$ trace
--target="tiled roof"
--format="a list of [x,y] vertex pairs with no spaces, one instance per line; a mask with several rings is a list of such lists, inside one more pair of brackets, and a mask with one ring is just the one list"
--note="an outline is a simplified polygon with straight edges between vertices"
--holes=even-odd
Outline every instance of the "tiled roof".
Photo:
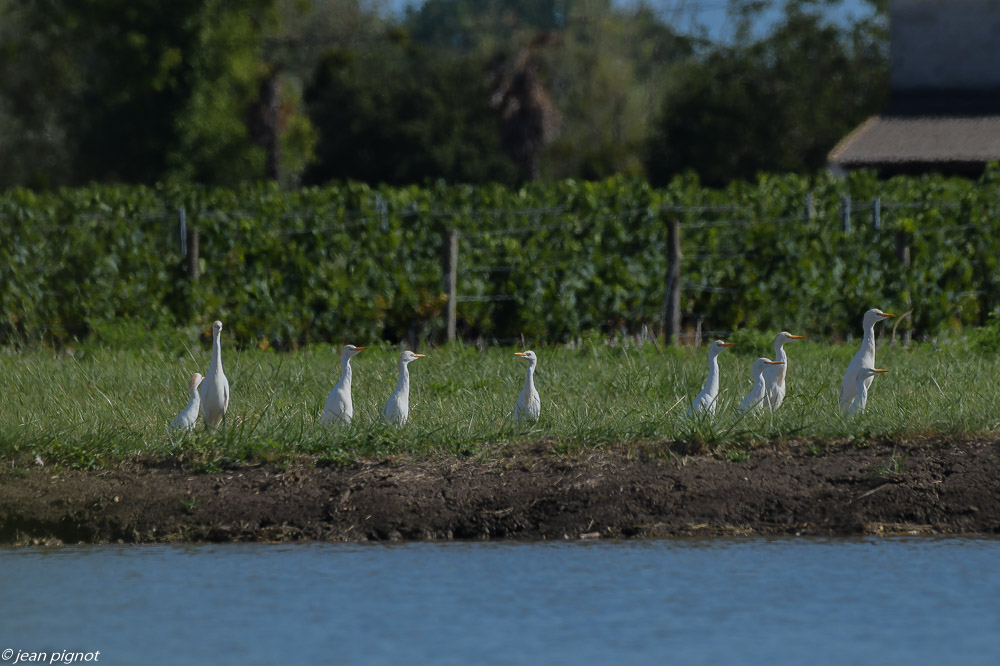
[[986,162],[1000,160],[1000,115],[976,116],[896,116],[883,115],[871,117],[841,141],[828,155],[828,162],[843,167],[866,165],[911,163]]

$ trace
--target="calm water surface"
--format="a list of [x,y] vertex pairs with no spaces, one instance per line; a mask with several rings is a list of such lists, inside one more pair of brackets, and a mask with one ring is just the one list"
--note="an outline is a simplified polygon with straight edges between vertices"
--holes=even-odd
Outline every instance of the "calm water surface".
[[0,549],[0,650],[101,652],[99,664],[329,663],[374,664],[809,664],[1000,664],[1000,539],[918,539],[833,540],[744,539],[531,543],[420,543],[388,546],[343,544],[72,547],[53,549]]

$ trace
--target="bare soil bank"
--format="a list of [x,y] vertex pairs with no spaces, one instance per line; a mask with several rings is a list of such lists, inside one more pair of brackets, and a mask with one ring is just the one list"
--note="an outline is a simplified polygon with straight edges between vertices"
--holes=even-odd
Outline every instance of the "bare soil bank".
[[873,442],[861,449],[849,442],[827,443],[820,454],[809,453],[809,444],[768,444],[754,450],[746,461],[732,462],[720,453],[677,457],[664,455],[665,446],[650,445],[619,450],[590,450],[566,456],[551,454],[543,442],[489,459],[386,460],[346,468],[314,467],[306,462],[290,466],[246,465],[219,473],[198,474],[182,462],[135,462],[101,472],[64,471],[55,476],[50,468],[35,468],[27,474],[0,473],[0,544],[213,541],[263,541],[308,539],[346,541],[418,539],[499,538],[545,539],[722,534],[786,534],[841,535],[911,533],[1000,534],[1000,441],[977,440]]

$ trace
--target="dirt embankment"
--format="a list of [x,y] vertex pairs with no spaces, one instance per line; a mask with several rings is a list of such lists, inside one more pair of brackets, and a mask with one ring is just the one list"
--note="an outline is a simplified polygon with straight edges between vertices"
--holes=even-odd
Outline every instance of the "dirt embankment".
[[910,533],[1000,534],[1000,441],[973,440],[952,442],[875,442],[862,449],[846,442],[828,444],[815,456],[806,444],[770,444],[754,450],[746,461],[732,462],[719,454],[678,457],[662,456],[662,447],[650,446],[619,451],[593,450],[567,456],[552,455],[542,443],[487,460],[380,461],[347,468],[248,465],[218,473],[198,474],[182,463],[130,463],[119,469],[96,472],[65,471],[55,476],[50,468],[35,468],[27,474],[0,473],[0,544],[279,540],[304,539],[357,541],[406,539],[619,537],[741,533],[835,535]]

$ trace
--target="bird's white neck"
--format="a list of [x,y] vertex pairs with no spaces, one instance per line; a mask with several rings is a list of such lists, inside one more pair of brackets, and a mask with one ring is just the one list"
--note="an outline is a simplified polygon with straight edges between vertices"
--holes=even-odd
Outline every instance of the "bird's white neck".
[[189,405],[193,404],[200,403],[200,399],[199,386],[194,385],[190,388],[189,395],[190,400]]
[[719,388],[719,367],[717,358],[717,354],[709,354],[708,361],[709,370],[707,379],[703,390],[711,396],[715,396],[718,392]]
[[399,378],[395,392],[399,395],[408,395],[409,387],[409,375],[407,363],[401,361],[399,364]]
[[529,392],[534,389],[533,378],[536,366],[536,361],[532,360],[529,364],[526,374],[525,385],[525,390],[528,390]]
[[221,351],[221,332],[218,332],[213,335],[213,345],[212,358],[210,364],[209,373],[214,374],[223,374]]
[[869,322],[866,322],[864,328],[862,344],[862,348],[869,348],[874,350],[875,344],[875,337],[874,328],[877,322],[877,320]]
[[764,373],[763,368],[760,373],[755,376],[754,381],[754,391],[763,391],[766,385],[766,381],[764,377]]
[[775,371],[778,377],[778,384],[783,386],[785,377],[787,365],[787,355],[783,347],[785,341],[779,340],[774,343],[775,359],[773,360],[782,362],[782,365],[778,366],[769,366],[776,369]]
[[352,380],[352,370],[350,362],[351,358],[348,354],[344,354],[341,359],[342,373],[337,385],[342,388],[350,388]]

